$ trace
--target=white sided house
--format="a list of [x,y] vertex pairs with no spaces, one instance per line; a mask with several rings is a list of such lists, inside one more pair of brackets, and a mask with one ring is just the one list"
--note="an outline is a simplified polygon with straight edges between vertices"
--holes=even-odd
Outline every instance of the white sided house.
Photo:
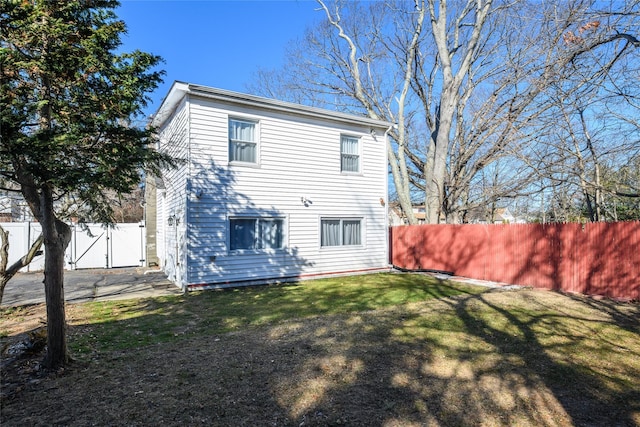
[[158,263],[176,284],[186,290],[245,285],[388,270],[387,187],[386,137],[391,124],[387,122],[176,81],[152,121],[159,133],[158,149],[184,160],[176,169],[168,170],[157,180],[156,213],[155,248]]

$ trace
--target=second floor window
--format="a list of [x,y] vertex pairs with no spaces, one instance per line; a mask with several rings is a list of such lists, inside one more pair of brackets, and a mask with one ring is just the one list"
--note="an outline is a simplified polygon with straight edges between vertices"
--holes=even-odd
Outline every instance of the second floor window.
[[257,163],[258,153],[257,123],[246,120],[229,118],[229,162]]
[[359,139],[351,136],[341,135],[341,171],[351,173],[360,173],[360,154]]

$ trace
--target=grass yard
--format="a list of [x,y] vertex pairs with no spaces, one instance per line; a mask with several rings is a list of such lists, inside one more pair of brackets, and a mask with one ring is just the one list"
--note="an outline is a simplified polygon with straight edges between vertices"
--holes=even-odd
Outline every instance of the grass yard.
[[[441,281],[421,274],[379,274],[304,282],[300,284],[213,291],[151,299],[68,305],[69,343],[75,362],[65,371],[45,376],[36,369],[39,352],[17,358],[3,352],[1,425],[204,425],[239,426],[243,425],[492,426],[640,426],[640,306],[527,289],[511,291],[495,290]],[[14,342],[21,334],[40,327],[45,315],[43,305],[3,310],[0,325],[3,343]]]

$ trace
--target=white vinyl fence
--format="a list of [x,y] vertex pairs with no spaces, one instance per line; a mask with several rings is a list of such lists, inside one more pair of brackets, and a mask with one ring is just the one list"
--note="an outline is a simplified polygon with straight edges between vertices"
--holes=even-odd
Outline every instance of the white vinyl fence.
[[[146,248],[146,239],[145,228],[142,223],[123,223],[107,227],[100,224],[86,224],[82,226],[75,224],[71,224],[72,234],[71,240],[65,255],[65,269],[107,268],[145,266]],[[26,254],[31,245],[37,238],[41,230],[40,224],[36,222],[21,222],[19,223],[0,223],[3,228],[9,232],[9,253],[8,266]],[[21,270],[22,272],[43,270],[44,266],[44,245],[41,255],[36,256],[30,264]]]

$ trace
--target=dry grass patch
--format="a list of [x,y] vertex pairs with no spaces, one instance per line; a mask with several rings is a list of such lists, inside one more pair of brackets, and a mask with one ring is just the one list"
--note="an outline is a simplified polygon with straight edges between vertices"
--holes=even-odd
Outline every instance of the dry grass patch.
[[[64,374],[40,378],[3,402],[2,425],[255,425],[502,426],[640,425],[640,311],[638,305],[593,300],[534,290],[507,291],[479,291],[364,310],[290,318],[257,325],[245,324],[239,329],[180,335],[171,339],[134,348],[105,350],[89,353]],[[82,333],[93,333],[89,324]],[[201,319],[211,319],[201,312]]]

